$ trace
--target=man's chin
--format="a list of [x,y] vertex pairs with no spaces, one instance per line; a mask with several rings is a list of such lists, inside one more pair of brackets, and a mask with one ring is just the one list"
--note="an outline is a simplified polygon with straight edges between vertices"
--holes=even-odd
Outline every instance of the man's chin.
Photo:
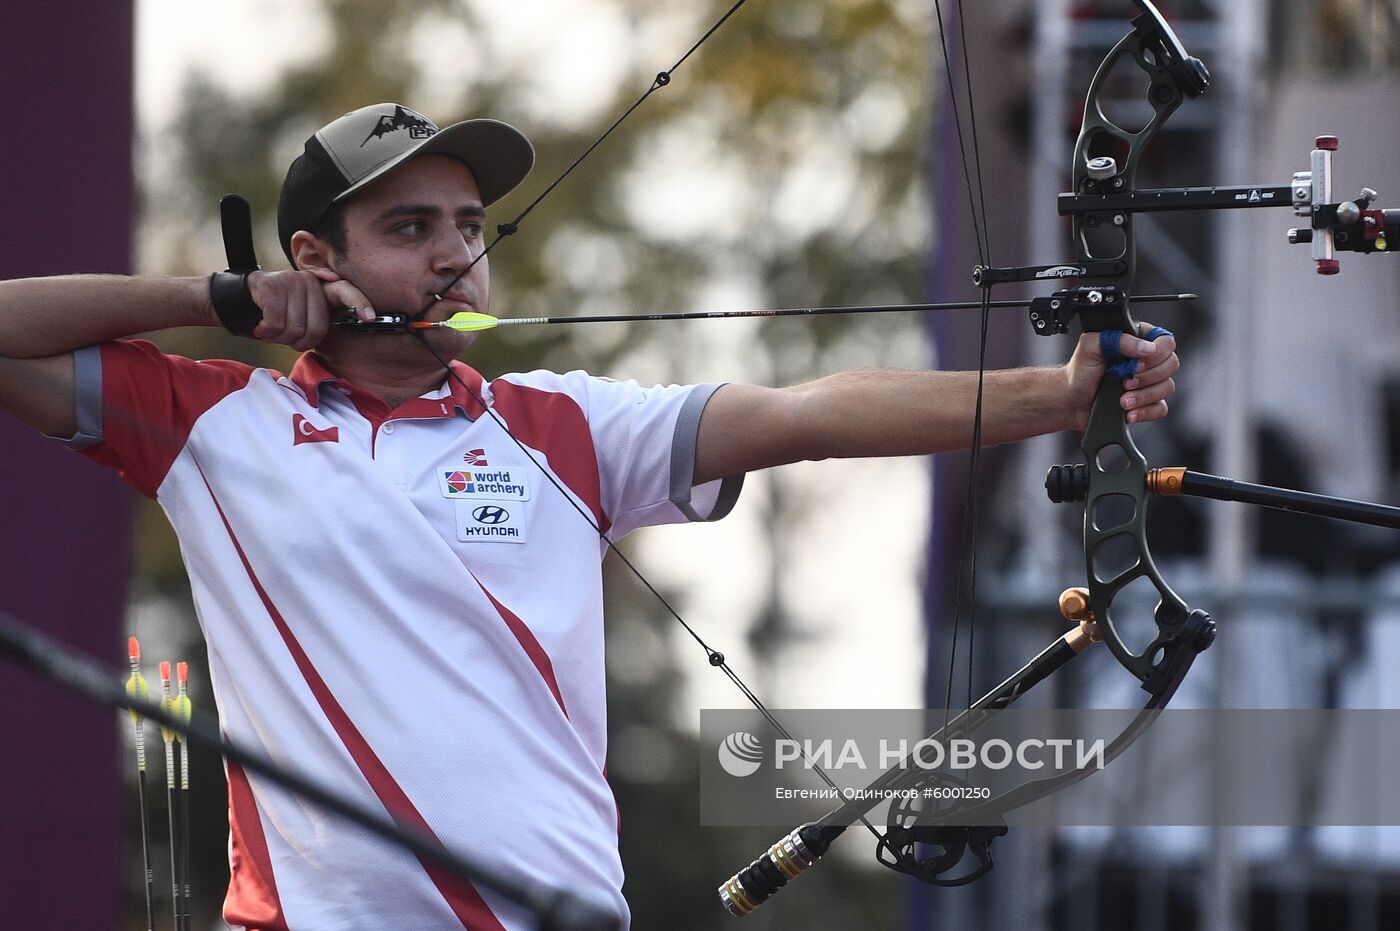
[[462,332],[448,328],[440,328],[423,331],[418,331],[438,353],[455,357],[465,353],[474,343],[478,334],[471,332]]
[[441,300],[433,302],[427,313],[423,315],[422,319],[431,322],[440,322],[450,318],[458,313],[472,313],[477,312],[475,307],[464,302],[453,300]]
[[346,353],[374,355],[377,349],[403,359],[408,355],[420,355],[424,352],[421,343],[424,339],[435,353],[445,359],[454,358],[466,352],[474,343],[478,334],[461,332],[448,328],[439,328],[407,332],[353,333],[334,328],[316,349],[331,355]]

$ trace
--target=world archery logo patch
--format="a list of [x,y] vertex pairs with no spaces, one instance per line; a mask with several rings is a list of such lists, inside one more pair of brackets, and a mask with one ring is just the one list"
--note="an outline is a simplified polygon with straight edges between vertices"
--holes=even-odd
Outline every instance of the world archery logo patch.
[[444,497],[455,499],[497,499],[522,501],[531,498],[527,479],[528,471],[524,469],[510,468],[479,469],[461,469],[441,470],[439,474],[441,491]]
[[487,467],[489,465],[484,448],[479,448],[470,450],[464,454],[463,459],[468,465],[479,467]]

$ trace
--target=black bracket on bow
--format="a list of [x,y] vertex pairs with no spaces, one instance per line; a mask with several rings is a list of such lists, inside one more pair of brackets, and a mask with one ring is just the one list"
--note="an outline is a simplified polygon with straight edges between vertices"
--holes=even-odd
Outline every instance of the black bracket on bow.
[[1052,295],[1033,299],[1029,311],[1029,318],[1036,335],[1054,335],[1068,333],[1071,322],[1078,319],[1087,331],[1105,329],[1114,322],[1110,315],[1126,298],[1116,286],[1095,287],[1083,286],[1078,288],[1056,292]]

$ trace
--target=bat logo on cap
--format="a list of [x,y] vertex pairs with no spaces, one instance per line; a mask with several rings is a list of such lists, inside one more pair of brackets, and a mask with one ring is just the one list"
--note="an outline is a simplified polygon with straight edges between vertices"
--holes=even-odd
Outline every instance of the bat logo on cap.
[[361,148],[373,139],[379,138],[396,131],[407,129],[412,139],[424,139],[436,134],[437,129],[424,118],[398,105],[392,115],[381,116],[370,133],[362,143]]

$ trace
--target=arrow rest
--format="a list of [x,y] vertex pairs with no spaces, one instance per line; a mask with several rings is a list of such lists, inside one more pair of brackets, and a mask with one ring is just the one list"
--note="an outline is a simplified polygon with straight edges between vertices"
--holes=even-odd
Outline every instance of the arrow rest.
[[1120,289],[1114,286],[1093,287],[1083,286],[1079,288],[1059,291],[1047,296],[1034,299],[1029,310],[1029,320],[1037,335],[1047,336],[1068,333],[1070,321],[1078,318],[1086,331],[1105,330],[1113,320],[1112,312],[1126,300]]

